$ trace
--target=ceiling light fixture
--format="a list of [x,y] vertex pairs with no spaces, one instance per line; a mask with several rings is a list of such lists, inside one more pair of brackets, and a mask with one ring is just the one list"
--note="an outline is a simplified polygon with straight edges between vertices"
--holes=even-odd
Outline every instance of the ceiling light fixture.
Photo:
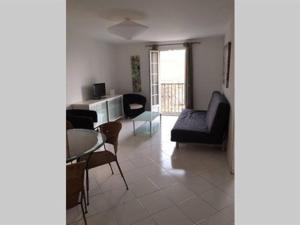
[[108,31],[113,34],[117,35],[127,40],[131,40],[134,37],[142,33],[146,30],[148,29],[148,27],[144,25],[134,22],[127,18],[124,21],[118,24],[112,26],[108,28]]

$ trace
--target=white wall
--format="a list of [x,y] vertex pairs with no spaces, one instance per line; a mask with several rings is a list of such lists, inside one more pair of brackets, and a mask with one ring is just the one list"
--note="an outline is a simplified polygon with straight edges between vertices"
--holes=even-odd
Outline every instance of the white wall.
[[201,110],[206,110],[213,91],[216,90],[221,91],[222,83],[223,59],[223,53],[224,37],[222,36],[220,37],[213,37],[209,38],[201,39],[201,44],[195,44],[193,47],[193,56],[194,78],[194,108]]
[[110,88],[115,88],[115,71],[116,73],[115,64],[115,48],[112,44],[103,43],[88,37],[79,36],[78,34],[67,33],[67,43],[66,41],[67,49],[67,98],[66,100],[67,106],[75,102],[85,100],[91,97],[91,88],[93,83],[101,82],[105,82],[107,93]]
[[[201,43],[200,45],[194,45],[193,53],[194,65],[194,103],[195,109],[206,109],[213,90],[221,90],[223,63],[223,51],[224,39],[223,35],[218,37],[213,37],[200,39]],[[117,56],[117,91],[120,93],[128,93],[132,92],[131,66],[130,65],[130,56],[135,55],[140,55],[141,65],[142,94],[146,96],[147,100],[147,104],[148,108],[150,104],[149,91],[149,55],[148,48],[145,47],[145,43],[141,43],[137,44],[118,45],[116,48]]]
[[229,87],[227,88],[223,85],[222,89],[224,94],[227,98],[230,103],[231,108],[229,126],[228,140],[227,147],[227,156],[230,168],[232,173],[234,173],[234,150],[235,152],[234,145],[234,116],[235,118],[234,109],[234,20],[232,19],[227,28],[227,30],[225,36],[225,40],[224,44],[230,41],[231,43],[231,57],[230,66],[229,83]]

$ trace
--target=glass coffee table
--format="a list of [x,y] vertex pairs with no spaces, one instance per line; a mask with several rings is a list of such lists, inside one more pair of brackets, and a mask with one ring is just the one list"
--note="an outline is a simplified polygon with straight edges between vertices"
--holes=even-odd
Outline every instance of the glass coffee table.
[[158,117],[160,117],[160,124],[161,122],[161,113],[157,112],[146,111],[144,112],[133,119],[133,125],[134,135],[136,135],[136,126],[135,122],[140,121],[145,122],[149,122],[150,128],[149,127],[150,135],[151,137],[152,135],[152,122]]

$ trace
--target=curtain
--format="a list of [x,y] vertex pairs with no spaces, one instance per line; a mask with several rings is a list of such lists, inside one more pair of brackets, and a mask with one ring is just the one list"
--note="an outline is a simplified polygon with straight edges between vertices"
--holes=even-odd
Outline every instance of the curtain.
[[185,82],[185,104],[186,108],[191,109],[193,109],[193,44],[191,43],[184,43],[184,46],[186,50],[186,55]]

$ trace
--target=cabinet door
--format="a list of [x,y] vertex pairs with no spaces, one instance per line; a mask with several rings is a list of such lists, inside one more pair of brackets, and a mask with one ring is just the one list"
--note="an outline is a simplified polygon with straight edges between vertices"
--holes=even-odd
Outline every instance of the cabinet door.
[[120,118],[121,116],[122,118],[122,97],[118,97],[108,101],[108,109],[109,117],[109,121],[113,121]]
[[108,118],[106,106],[106,102],[100,102],[102,103],[98,103],[93,105],[93,109],[90,110],[95,110],[97,113],[98,120],[98,124],[102,124],[108,122]]

